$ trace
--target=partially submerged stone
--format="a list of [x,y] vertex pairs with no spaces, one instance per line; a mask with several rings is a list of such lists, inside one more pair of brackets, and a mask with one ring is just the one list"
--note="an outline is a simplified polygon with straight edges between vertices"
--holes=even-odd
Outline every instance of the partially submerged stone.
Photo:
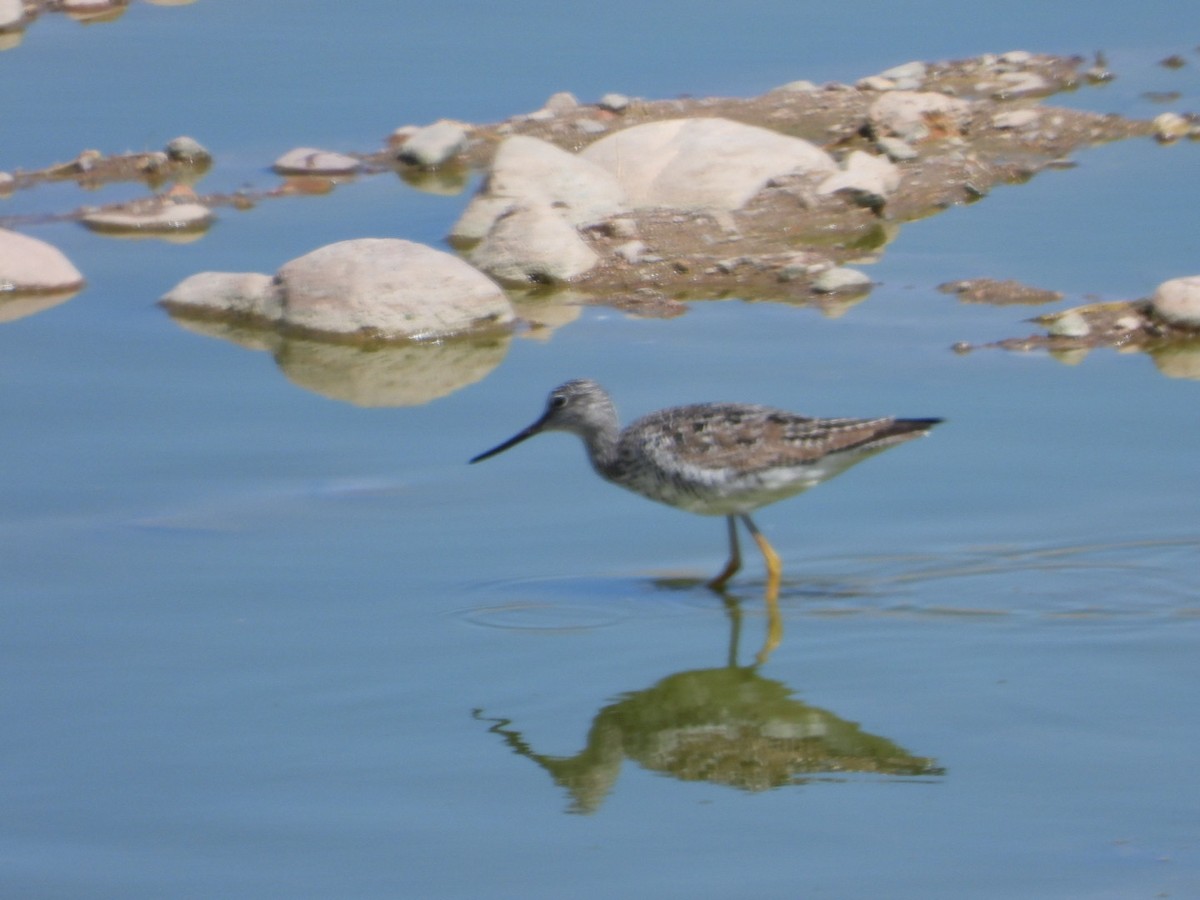
[[170,140],[164,149],[169,159],[193,165],[210,163],[212,159],[210,152],[196,140],[188,136],[180,136]]
[[493,330],[510,325],[514,317],[511,305],[497,284],[456,256],[416,243],[399,239],[354,239],[328,245],[284,264],[274,278],[256,273],[201,273],[184,280],[160,300],[171,312],[203,318],[249,319],[307,335],[335,339],[386,341],[433,339]]
[[871,277],[860,271],[844,267],[834,267],[821,272],[812,282],[812,289],[819,293],[857,293],[866,292],[872,285]]
[[615,176],[632,206],[643,208],[663,207],[686,210],[716,209],[731,212],[742,208],[773,179],[795,174],[834,174],[838,166],[827,153],[812,143],[765,129],[720,118],[690,118],[648,123],[617,132],[592,144],[580,153],[581,157],[602,167]]
[[1151,309],[1162,320],[1174,326],[1189,329],[1200,329],[1200,276],[1188,276],[1165,281],[1157,287],[1151,299]]
[[73,294],[84,286],[84,277],[61,251],[46,242],[12,231],[0,228],[0,301],[19,295],[50,295]]
[[100,210],[85,214],[82,218],[83,224],[95,231],[124,237],[181,237],[198,236],[210,227],[215,217],[209,208],[201,204],[192,202],[175,203],[168,199],[156,199],[150,202],[134,203],[122,208]]
[[358,159],[341,153],[313,148],[304,147],[290,150],[277,159],[272,168],[279,174],[288,176],[299,175],[316,175],[333,176],[353,174],[361,169],[361,163]]
[[260,273],[201,272],[190,276],[170,290],[160,301],[167,308],[178,312],[204,314],[218,313],[240,318],[248,318],[267,323],[278,321],[282,313],[282,298],[271,276]]
[[427,168],[432,168],[445,165],[463,150],[468,140],[468,132],[460,123],[448,120],[441,120],[433,124],[416,130],[400,145],[396,158],[405,164]]
[[347,335],[362,334],[388,339],[433,338],[507,325],[513,320],[512,308],[498,285],[454,255],[402,239],[357,239],[330,244],[283,265],[275,276],[283,292],[283,323],[309,332]]
[[600,259],[581,237],[577,230],[547,203],[516,208],[500,218],[471,254],[471,261],[482,270],[507,283],[563,283],[578,278],[593,268]]

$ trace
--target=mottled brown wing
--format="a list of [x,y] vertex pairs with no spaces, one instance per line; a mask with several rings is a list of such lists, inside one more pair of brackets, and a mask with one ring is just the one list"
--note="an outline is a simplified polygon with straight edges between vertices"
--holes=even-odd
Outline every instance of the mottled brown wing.
[[652,444],[655,450],[672,455],[679,463],[709,469],[733,468],[748,471],[813,462],[831,453],[858,447],[868,448],[875,440],[887,438],[887,432],[894,420],[889,417],[874,419],[815,419],[767,407],[730,404],[707,404],[665,410],[637,423],[636,430],[643,441]]

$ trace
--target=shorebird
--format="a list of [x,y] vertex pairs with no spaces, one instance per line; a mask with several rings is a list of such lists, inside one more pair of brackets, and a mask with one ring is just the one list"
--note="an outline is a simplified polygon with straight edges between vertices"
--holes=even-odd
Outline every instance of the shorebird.
[[505,442],[470,459],[473,464],[496,455],[533,436],[546,431],[566,431],[581,437],[594,470],[604,479],[650,499],[699,514],[725,516],[731,553],[727,564],[707,585],[720,592],[742,565],[736,522],[740,520],[760,549],[767,567],[767,602],[776,603],[782,568],[779,556],[748,515],[753,510],[797,494],[835,476],[877,452],[926,434],[941,418],[813,418],[760,405],[725,403],[707,403],[664,409],[645,415],[621,431],[616,409],[608,393],[594,381],[582,379],[565,382],[550,393],[542,416]]

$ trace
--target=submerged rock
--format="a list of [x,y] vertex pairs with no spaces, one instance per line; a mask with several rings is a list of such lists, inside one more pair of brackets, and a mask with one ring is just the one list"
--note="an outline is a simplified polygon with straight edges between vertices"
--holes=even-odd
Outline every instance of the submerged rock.
[[197,236],[205,231],[215,221],[215,217],[209,208],[199,203],[189,202],[177,203],[167,199],[156,199],[150,202],[131,204],[124,208],[101,210],[83,215],[81,222],[92,230],[113,235],[131,237],[182,237]]
[[689,210],[738,210],[764,188],[771,179],[793,174],[834,174],[838,166],[827,153],[812,143],[765,129],[719,118],[689,118],[642,124],[607,136],[585,148],[579,156],[608,170],[617,180],[632,206],[641,208],[662,207]]
[[84,277],[60,250],[45,242],[16,232],[0,229],[0,301],[14,295],[33,294],[60,294],[76,292],[84,286]]
[[360,169],[362,163],[356,158],[340,153],[312,148],[297,148],[287,152],[275,161],[273,168],[280,175],[322,175],[331,176],[352,174]]

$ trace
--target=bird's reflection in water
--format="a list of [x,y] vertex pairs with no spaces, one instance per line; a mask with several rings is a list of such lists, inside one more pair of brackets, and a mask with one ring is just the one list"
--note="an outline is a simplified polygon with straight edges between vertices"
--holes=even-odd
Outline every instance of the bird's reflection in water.
[[644,690],[626,693],[596,714],[584,748],[573,756],[554,756],[537,752],[510,720],[473,712],[516,753],[538,763],[571,796],[570,812],[589,813],[596,811],[613,788],[626,757],[648,769],[687,781],[707,781],[753,792],[862,773],[896,776],[939,776],[945,773],[931,758],[915,756],[888,739],[865,732],[858,725],[796,699],[786,684],[760,676],[756,666],[739,666],[737,660],[741,613],[736,599],[725,598],[732,628],[727,665],[718,668],[694,670],[670,675]]

